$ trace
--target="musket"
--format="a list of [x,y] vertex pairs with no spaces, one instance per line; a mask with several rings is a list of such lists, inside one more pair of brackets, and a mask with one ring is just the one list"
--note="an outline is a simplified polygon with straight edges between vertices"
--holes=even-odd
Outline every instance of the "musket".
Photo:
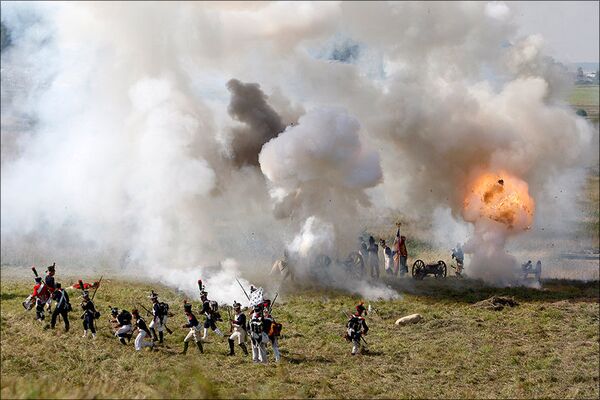
[[271,314],[271,311],[276,300],[278,296],[278,292],[276,292],[276,294],[268,309],[268,313]]
[[232,318],[229,306],[226,306],[226,307],[228,314],[229,321],[230,327],[230,334],[233,330],[233,327]]
[[243,286],[239,281],[237,278],[235,278],[238,284],[239,284],[248,300],[250,301],[250,298],[247,293],[243,287]]
[[93,301],[94,298],[96,293],[100,286],[101,281],[102,281],[103,276],[101,276],[101,277],[96,288],[95,289],[91,299]]

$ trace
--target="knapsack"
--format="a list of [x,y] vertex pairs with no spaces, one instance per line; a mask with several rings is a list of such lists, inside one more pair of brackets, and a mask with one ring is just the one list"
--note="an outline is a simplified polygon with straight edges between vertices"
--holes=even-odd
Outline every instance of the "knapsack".
[[263,331],[263,323],[262,319],[258,318],[253,318],[250,324],[251,332],[257,336],[258,336],[262,335]]
[[123,325],[127,325],[131,324],[132,318],[132,317],[131,313],[126,310],[122,310],[119,316],[118,317],[119,322]]
[[168,314],[169,309],[169,305],[168,304],[164,302],[160,302],[158,305],[158,309],[160,313],[160,315],[164,316]]
[[352,329],[355,332],[359,332],[361,329],[361,324],[360,319],[354,316],[353,316],[348,323],[348,328]]
[[213,300],[214,301],[210,301],[209,305],[212,312],[216,313],[218,310],[218,302]]

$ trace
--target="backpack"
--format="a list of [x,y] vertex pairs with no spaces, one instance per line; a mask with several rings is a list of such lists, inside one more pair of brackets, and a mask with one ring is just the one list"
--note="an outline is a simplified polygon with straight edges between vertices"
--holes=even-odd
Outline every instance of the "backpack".
[[167,315],[169,310],[169,306],[168,304],[164,302],[160,302],[158,305],[158,310],[161,316],[165,316]]
[[122,310],[120,314],[117,319],[120,321],[118,322],[122,322],[122,325],[130,325],[132,320],[132,316],[131,313],[126,310]]
[[214,301],[210,301],[210,303],[209,303],[211,311],[215,313],[218,311],[218,302]]
[[362,326],[360,319],[355,316],[354,316],[349,320],[348,324],[348,328],[352,330],[354,332],[360,332]]

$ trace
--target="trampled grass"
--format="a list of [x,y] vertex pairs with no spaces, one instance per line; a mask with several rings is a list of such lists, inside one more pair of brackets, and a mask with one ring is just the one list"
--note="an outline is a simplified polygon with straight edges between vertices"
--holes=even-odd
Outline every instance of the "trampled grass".
[[[2,398],[143,398],[396,398],[407,397],[430,398],[597,398],[599,394],[599,324],[598,282],[547,281],[542,290],[519,288],[495,289],[476,281],[449,279],[442,281],[430,279],[415,283],[411,278],[387,282],[403,294],[400,300],[370,302],[374,310],[368,317],[370,353],[350,357],[350,345],[342,339],[345,320],[342,311],[352,309],[360,298],[335,291],[320,291],[308,288],[288,289],[273,313],[285,326],[280,344],[283,358],[280,364],[256,365],[238,351],[235,357],[226,357],[227,342],[211,334],[203,355],[191,347],[187,355],[178,355],[186,329],[176,327],[184,323],[181,295],[163,287],[157,288],[175,313],[169,324],[175,333],[166,337],[166,345],[155,351],[135,352],[132,345],[122,347],[111,334],[106,313],[109,304],[130,309],[139,300],[145,301],[150,284],[107,278],[95,301],[104,314],[98,321],[99,337],[95,341],[81,338],[82,329],[78,311],[71,313],[72,331],[64,333],[62,327],[53,331],[34,321],[33,311],[25,312],[20,303],[30,290],[30,281],[4,279],[1,284],[1,334]],[[473,307],[473,303],[495,294],[510,294],[521,303],[518,307],[495,311]],[[421,312],[424,322],[399,328],[393,324],[399,316]]]

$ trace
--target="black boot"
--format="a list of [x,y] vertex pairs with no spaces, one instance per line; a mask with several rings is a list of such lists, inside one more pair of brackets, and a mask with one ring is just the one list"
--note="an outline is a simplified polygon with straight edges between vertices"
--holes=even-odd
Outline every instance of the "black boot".
[[234,340],[230,339],[228,339],[229,346],[230,352],[229,351],[228,355],[231,356],[235,355],[234,348]]
[[201,353],[203,353],[203,346],[201,341],[197,341],[196,343],[198,348]]
[[152,340],[154,341],[158,341],[158,339],[156,333],[155,328],[150,328],[151,333],[153,338]]
[[183,350],[181,354],[186,354],[189,346],[189,342],[184,341],[184,345]]
[[123,345],[126,345],[125,339],[124,337],[120,337],[119,340]]
[[164,339],[164,333],[161,331],[158,332],[159,336],[159,343],[162,344]]
[[241,343],[240,346],[242,349],[245,355],[248,355],[248,351],[245,343]]

